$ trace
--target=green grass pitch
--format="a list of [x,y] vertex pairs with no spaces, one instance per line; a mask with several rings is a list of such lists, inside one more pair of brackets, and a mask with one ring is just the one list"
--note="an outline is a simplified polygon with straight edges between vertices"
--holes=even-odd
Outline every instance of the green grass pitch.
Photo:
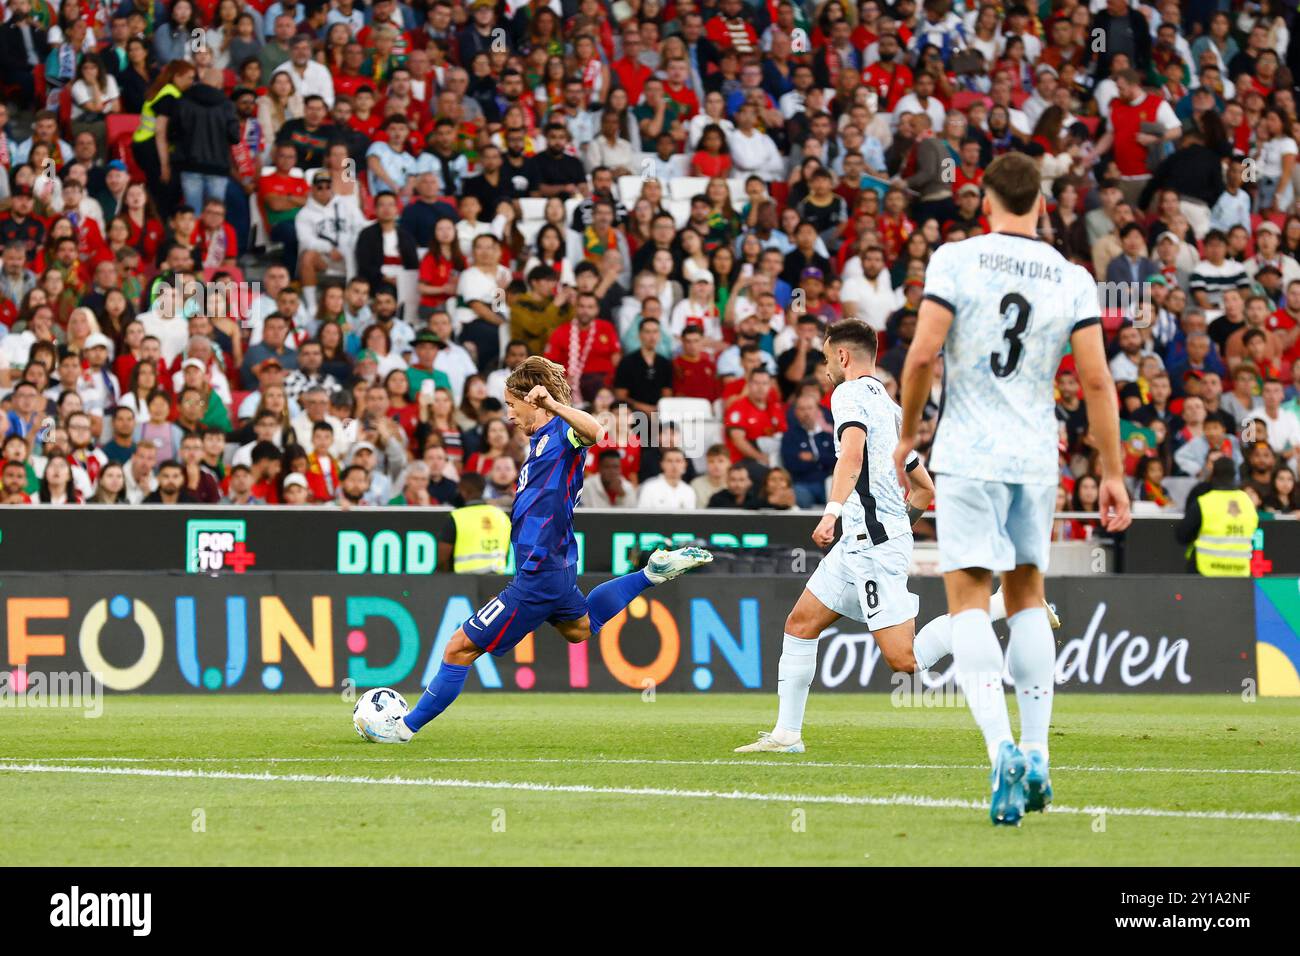
[[74,710],[0,709],[0,786],[6,863],[33,865],[480,865],[500,864],[775,865],[1294,865],[1300,862],[1300,700],[1246,701],[1233,697],[1059,695],[1052,735],[1056,812],[1030,815],[1020,829],[993,829],[983,808],[988,786],[980,738],[964,708],[895,707],[887,695],[812,694],[802,755],[735,755],[731,750],[770,726],[776,706],[773,695],[575,695],[493,694],[471,690],[407,746],[373,746],[354,736],[349,705],[336,696],[107,697],[98,720]]

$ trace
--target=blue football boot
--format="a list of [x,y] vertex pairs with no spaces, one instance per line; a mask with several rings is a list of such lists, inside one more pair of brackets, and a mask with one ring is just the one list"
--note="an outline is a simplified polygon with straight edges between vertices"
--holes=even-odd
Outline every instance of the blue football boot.
[[992,793],[990,808],[990,818],[994,825],[1018,826],[1024,813],[1026,800],[1024,782],[1026,771],[1026,759],[1010,741],[1001,744],[991,777]]
[[1053,793],[1050,780],[1047,757],[1040,751],[1030,751],[1026,758],[1027,768],[1025,776],[1025,808],[1027,812],[1042,812],[1051,804]]

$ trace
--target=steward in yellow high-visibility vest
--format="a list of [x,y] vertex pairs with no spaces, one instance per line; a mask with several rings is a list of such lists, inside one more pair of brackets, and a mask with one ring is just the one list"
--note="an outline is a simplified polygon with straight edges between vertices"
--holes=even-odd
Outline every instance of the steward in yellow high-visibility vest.
[[167,128],[169,117],[185,91],[193,84],[197,75],[193,64],[181,59],[167,64],[147,94],[141,112],[140,124],[132,136],[132,156],[142,172],[151,193],[158,199],[163,217],[171,215],[171,199],[179,195],[179,173],[167,168],[168,179],[163,181],[164,156],[170,156],[171,146]]
[[1247,577],[1251,575],[1252,542],[1258,523],[1258,514],[1253,502],[1245,492],[1235,487],[1235,467],[1229,458],[1221,458],[1214,464],[1209,485],[1192,490],[1186,505],[1183,521],[1178,532],[1179,540],[1189,544],[1187,552],[1189,569],[1204,576]]
[[452,551],[452,571],[458,574],[505,574],[509,556],[511,523],[508,515],[500,508],[477,499],[451,512],[455,535]]

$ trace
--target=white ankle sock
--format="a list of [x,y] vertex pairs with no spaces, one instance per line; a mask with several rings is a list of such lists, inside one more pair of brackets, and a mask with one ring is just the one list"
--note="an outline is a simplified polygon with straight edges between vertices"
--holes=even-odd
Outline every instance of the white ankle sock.
[[[952,653],[951,619],[949,615],[941,615],[925,625],[916,636],[914,640],[914,655],[919,669],[926,670],[931,668],[940,660]],[[989,617],[991,622],[1000,621],[1006,617],[1005,603],[1001,590],[991,596]]]
[[989,614],[991,622],[996,622],[1005,619],[1007,615],[1004,596],[1000,589],[991,596],[989,606]]
[[1009,619],[1010,635],[1007,664],[1015,684],[1021,724],[1021,750],[1040,750],[1046,757],[1054,691],[1055,643],[1045,608],[1036,607],[1019,611]]
[[804,639],[786,633],[784,637],[783,649],[778,668],[778,686],[779,708],[777,721],[773,734],[781,742],[792,742],[800,737],[807,698],[816,668],[816,658],[819,639]]
[[951,619],[949,615],[941,615],[924,625],[914,639],[913,653],[919,670],[929,670],[940,660],[952,653]]
[[1002,681],[1003,657],[988,613],[981,609],[970,609],[951,616],[953,652],[958,684],[984,737],[991,762],[995,761],[998,749],[1004,741],[1013,741]]

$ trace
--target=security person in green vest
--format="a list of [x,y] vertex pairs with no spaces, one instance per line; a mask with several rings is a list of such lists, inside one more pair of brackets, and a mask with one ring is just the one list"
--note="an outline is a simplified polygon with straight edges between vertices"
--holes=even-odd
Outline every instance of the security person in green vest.
[[1183,519],[1177,531],[1178,541],[1188,545],[1187,553],[1189,569],[1204,576],[1247,577],[1251,575],[1252,540],[1258,524],[1258,515],[1252,499],[1236,486],[1236,468],[1230,458],[1222,457],[1214,461],[1209,482],[1193,488],[1188,498]]
[[459,495],[464,504],[451,512],[450,540],[440,542],[440,565],[458,574],[505,574],[509,555],[511,524],[508,514],[496,506],[484,502],[485,478],[477,473],[462,474],[458,488]]
[[169,217],[179,195],[179,173],[171,169],[171,146],[168,136],[168,124],[182,95],[195,81],[197,75],[195,66],[186,60],[174,60],[166,65],[161,73],[146,93],[139,126],[132,137],[132,152],[136,163],[143,173],[150,190],[159,200],[160,212],[165,219]]

